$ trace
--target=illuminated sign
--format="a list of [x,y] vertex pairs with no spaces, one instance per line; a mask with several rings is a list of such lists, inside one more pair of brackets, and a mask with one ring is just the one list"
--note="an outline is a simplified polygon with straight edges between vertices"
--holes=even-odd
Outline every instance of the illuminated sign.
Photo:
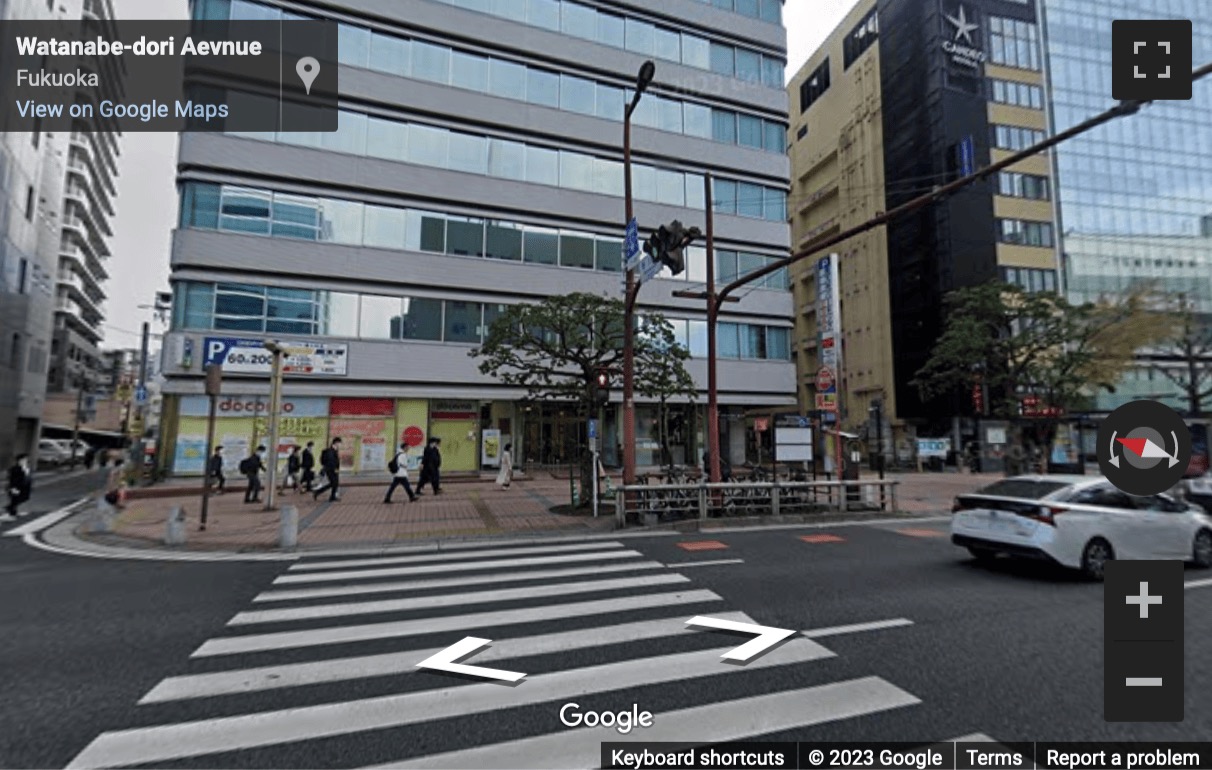
[[968,19],[965,9],[961,4],[958,8],[956,15],[945,15],[945,19],[954,27],[954,37],[950,40],[944,40],[941,44],[942,50],[948,54],[953,62],[961,66],[977,69],[988,59],[984,51],[976,47],[976,42],[973,37],[973,33],[979,30],[979,25]]

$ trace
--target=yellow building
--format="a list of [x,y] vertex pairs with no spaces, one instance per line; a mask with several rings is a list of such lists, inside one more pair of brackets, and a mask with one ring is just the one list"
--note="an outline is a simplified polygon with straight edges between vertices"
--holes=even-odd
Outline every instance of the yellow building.
[[[943,1],[940,9],[914,0],[861,0],[789,83],[792,186],[789,207],[794,249],[805,249],[1043,138],[1047,122],[1039,43],[1031,8],[991,0]],[[942,326],[945,295],[954,288],[1003,279],[1037,290],[1057,288],[1051,161],[1046,155],[1030,159],[941,203],[828,248],[838,255],[842,356],[838,380],[842,428],[870,438],[869,451],[874,451],[873,406],[878,400],[884,424],[883,447],[886,455],[909,459],[914,436],[959,434],[957,417],[974,414],[971,398],[923,403],[911,381],[926,360]],[[815,258],[797,263],[791,275],[797,311],[795,346],[800,407],[814,410],[818,375]]]

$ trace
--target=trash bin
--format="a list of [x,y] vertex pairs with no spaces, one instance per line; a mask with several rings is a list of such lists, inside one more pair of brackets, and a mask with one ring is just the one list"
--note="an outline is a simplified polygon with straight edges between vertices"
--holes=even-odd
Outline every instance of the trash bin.
[[[844,481],[858,481],[860,477],[859,470],[859,463],[855,462],[851,462],[844,465],[842,477]],[[851,485],[846,487],[847,502],[861,502],[861,488],[856,485]]]

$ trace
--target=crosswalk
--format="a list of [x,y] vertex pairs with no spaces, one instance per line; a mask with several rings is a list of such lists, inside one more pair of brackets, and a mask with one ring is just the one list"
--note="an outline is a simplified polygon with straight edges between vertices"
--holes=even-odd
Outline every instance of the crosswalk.
[[[130,726],[100,734],[73,759],[68,768],[159,766],[327,766],[324,756],[340,756],[339,766],[493,768],[598,767],[602,741],[719,741],[748,739],[916,706],[920,699],[876,675],[823,682],[819,667],[837,655],[823,644],[826,634],[802,633],[742,667],[720,659],[741,642],[735,636],[690,629],[685,622],[696,614],[747,623],[758,622],[676,570],[616,541],[579,544],[454,551],[414,555],[299,561],[228,622],[224,633],[205,641],[191,656],[186,672],[159,681],[139,702]],[[503,661],[527,677],[512,686],[418,669],[417,664],[469,635],[494,641],[464,662],[474,666]],[[621,735],[615,728],[565,727],[556,714],[569,701],[589,709],[616,710],[635,701],[655,714],[653,726]],[[854,624],[832,633],[850,633],[888,625]],[[293,752],[296,759],[275,761],[276,752]]]

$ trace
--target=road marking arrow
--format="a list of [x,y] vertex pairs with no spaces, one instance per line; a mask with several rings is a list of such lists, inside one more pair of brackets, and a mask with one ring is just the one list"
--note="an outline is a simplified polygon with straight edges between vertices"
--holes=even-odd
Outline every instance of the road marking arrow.
[[698,616],[687,621],[687,625],[711,628],[754,634],[758,637],[720,656],[725,659],[745,663],[792,635],[795,631],[742,622]]
[[467,637],[416,665],[417,668],[423,668],[503,681],[516,682],[524,678],[527,674],[460,664],[455,662],[470,655],[484,646],[490,644],[491,640],[473,637]]

